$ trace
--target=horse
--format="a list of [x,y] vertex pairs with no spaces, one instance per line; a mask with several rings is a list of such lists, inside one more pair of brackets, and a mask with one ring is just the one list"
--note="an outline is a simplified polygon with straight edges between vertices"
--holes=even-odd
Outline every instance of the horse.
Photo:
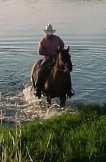
[[[48,75],[45,76],[45,79],[43,87],[43,93],[46,97],[48,104],[51,105],[51,99],[57,97],[60,99],[60,107],[64,107],[66,102],[67,91],[68,85],[68,81],[70,73],[72,70],[72,64],[71,57],[69,53],[69,45],[67,49],[59,47],[57,53],[58,51],[58,54],[55,62],[53,66],[49,71]],[[43,59],[41,59],[38,61],[33,66],[31,72],[31,79],[33,88],[35,89],[35,84],[37,75],[37,71],[39,68],[41,64]]]

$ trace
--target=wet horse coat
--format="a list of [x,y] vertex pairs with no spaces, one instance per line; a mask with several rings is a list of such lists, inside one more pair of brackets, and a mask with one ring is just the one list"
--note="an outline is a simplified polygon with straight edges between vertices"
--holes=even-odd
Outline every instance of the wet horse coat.
[[[65,106],[67,90],[68,88],[68,78],[69,74],[72,70],[72,63],[70,58],[72,57],[69,54],[69,46],[67,49],[63,49],[59,48],[58,51],[58,55],[56,61],[54,65],[51,69],[49,73],[46,77],[45,79],[43,88],[42,92],[46,95],[48,103],[51,104],[51,98],[58,97],[59,97],[60,101],[60,106]],[[39,60],[32,68],[31,74],[31,78],[33,85],[34,89],[35,87],[36,78],[37,74],[37,71],[39,68],[42,61],[43,60]]]

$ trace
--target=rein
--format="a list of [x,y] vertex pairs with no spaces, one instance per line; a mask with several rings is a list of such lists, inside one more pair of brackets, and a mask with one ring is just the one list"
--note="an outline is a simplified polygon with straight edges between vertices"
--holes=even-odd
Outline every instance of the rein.
[[64,72],[68,72],[70,70],[65,69],[63,70],[60,68],[56,67],[57,70]]
[[63,69],[58,66],[60,66],[59,63],[60,62],[59,57],[56,62],[55,68],[59,70],[60,71],[64,72],[68,72],[69,70],[64,63],[64,62],[61,61],[61,67],[63,64],[64,68],[64,71]]

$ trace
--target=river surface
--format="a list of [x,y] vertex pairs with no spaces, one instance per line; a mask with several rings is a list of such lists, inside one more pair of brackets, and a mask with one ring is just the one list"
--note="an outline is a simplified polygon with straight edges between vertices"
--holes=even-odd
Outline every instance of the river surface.
[[[75,91],[75,96],[68,100],[67,102],[70,107],[75,103],[97,103],[102,104],[106,102],[106,0],[87,0],[29,0],[0,0],[0,93],[1,91],[0,99],[1,121],[11,121],[15,120],[14,116],[21,120],[29,120],[33,118],[45,118],[45,113],[47,116],[47,112],[45,109],[44,99],[38,100],[34,97],[31,91],[31,87],[30,74],[31,68],[35,61],[36,61],[42,57],[38,55],[37,49],[39,40],[45,35],[42,30],[46,25],[47,23],[51,23],[56,30],[56,34],[60,36],[63,40],[65,44],[65,47],[70,46],[70,52],[73,64],[72,80],[73,88]],[[54,115],[56,112],[56,104],[50,111],[52,111],[48,115]]]

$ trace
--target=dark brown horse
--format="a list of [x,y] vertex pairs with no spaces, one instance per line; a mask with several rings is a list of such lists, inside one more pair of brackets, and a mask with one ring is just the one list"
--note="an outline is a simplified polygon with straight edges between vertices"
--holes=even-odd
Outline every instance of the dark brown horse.
[[[58,51],[58,55],[56,61],[54,65],[51,69],[49,73],[46,77],[44,83],[43,89],[43,93],[45,94],[47,98],[47,101],[50,105],[51,103],[51,98],[58,97],[59,97],[60,101],[60,107],[65,106],[67,90],[68,86],[68,78],[69,74],[72,70],[72,66],[71,57],[69,54],[69,47],[66,49],[59,48]],[[35,84],[37,71],[39,68],[42,61],[43,60],[39,60],[32,68],[31,75],[31,80],[33,84],[34,89],[35,88]]]

